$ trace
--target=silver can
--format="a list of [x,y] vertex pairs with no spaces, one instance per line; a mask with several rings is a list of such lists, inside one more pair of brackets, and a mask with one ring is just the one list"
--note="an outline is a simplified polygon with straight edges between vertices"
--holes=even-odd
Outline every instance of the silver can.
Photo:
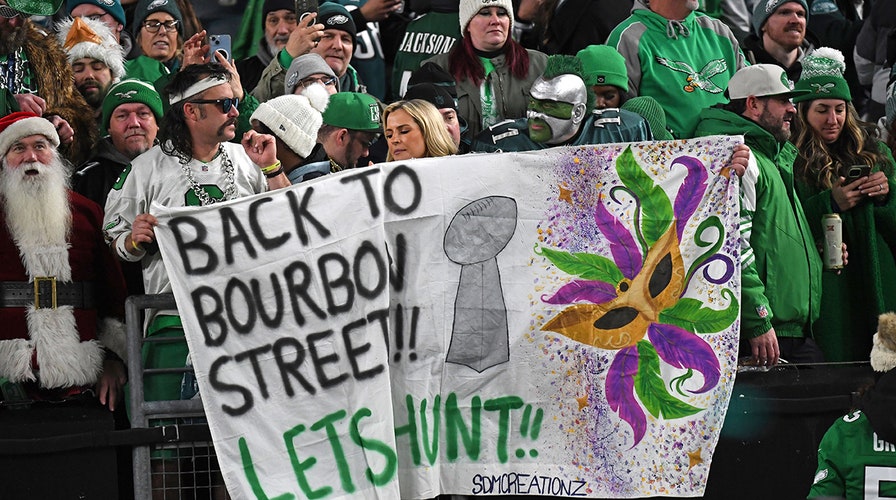
[[830,270],[843,269],[842,248],[842,220],[838,214],[825,214],[822,218],[822,224],[824,232],[824,240],[823,255],[825,268]]

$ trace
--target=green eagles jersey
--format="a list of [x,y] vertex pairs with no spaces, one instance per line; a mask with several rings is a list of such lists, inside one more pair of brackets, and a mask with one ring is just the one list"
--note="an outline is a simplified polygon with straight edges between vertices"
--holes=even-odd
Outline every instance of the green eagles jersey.
[[860,411],[856,411],[839,419],[832,425],[823,438],[818,451],[818,468],[807,498],[845,498],[849,500],[864,500],[888,498],[896,498],[896,446],[879,438],[873,430],[866,416]]
[[394,59],[392,74],[391,92],[393,101],[404,95],[411,73],[419,68],[423,61],[435,55],[449,52],[454,45],[461,37],[457,12],[445,13],[433,11],[420,16],[408,24],[400,45]]

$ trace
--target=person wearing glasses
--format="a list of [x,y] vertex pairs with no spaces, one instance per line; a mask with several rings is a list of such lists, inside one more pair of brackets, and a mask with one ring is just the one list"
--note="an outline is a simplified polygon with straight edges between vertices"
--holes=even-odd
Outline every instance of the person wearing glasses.
[[178,71],[182,63],[184,41],[183,36],[183,18],[175,0],[139,0],[134,12],[134,24],[132,28],[139,56],[126,62],[127,77],[140,79],[154,84],[162,76]]
[[32,2],[21,0],[0,0],[0,94],[0,117],[16,111],[27,111],[49,119],[55,126],[61,142],[60,151],[66,159],[75,164],[83,162],[87,157],[97,134],[92,110],[75,87],[71,68],[67,62],[66,54],[55,37],[47,35],[29,19],[31,15],[48,16],[53,14],[61,2]]
[[310,53],[295,58],[287,71],[284,89],[286,94],[297,94],[302,95],[312,85],[323,86],[329,95],[339,92],[338,80],[332,69],[318,54]]
[[[164,90],[171,105],[165,112],[158,145],[134,159],[121,175],[106,199],[104,224],[106,238],[115,254],[125,262],[142,262],[144,287],[148,294],[170,293],[172,289],[161,256],[157,251],[154,230],[157,220],[149,211],[153,202],[169,207],[202,206],[259,193],[290,185],[277,159],[274,137],[250,131],[243,135],[241,145],[230,142],[235,136],[238,111],[230,72],[218,64],[197,64],[187,66],[177,73]],[[149,347],[147,368],[183,367],[188,354],[185,342],[175,342]],[[177,310],[150,311],[147,317],[147,336],[184,337]],[[164,374],[146,378],[145,385],[147,400],[165,400],[180,399],[181,375]]]
[[381,130],[380,123],[381,104],[370,94],[351,92],[339,92],[330,96],[328,104],[322,115],[322,123],[317,135],[317,144],[305,160],[298,172],[291,173],[290,178],[302,181],[356,167],[361,159],[369,156],[371,145],[379,138]]

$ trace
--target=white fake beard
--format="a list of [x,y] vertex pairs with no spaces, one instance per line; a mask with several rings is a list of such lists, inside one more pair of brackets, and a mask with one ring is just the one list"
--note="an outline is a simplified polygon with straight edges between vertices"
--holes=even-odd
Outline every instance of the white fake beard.
[[[68,170],[58,155],[54,153],[54,157],[48,165],[37,162],[23,164],[14,169],[8,167],[6,158],[3,159],[0,174],[0,195],[8,229],[19,250],[23,264],[31,279],[37,276],[55,276],[62,281],[71,281],[71,271],[68,259],[68,235],[71,228],[71,211],[68,201]],[[27,175],[28,170],[37,170],[37,175]]]

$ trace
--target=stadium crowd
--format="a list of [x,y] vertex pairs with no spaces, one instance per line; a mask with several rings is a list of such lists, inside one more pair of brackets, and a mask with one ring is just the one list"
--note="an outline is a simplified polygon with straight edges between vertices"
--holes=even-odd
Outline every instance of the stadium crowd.
[[[744,135],[746,146],[730,159],[742,183],[742,360],[766,367],[780,362],[865,361],[871,349],[879,315],[896,309],[896,202],[893,198],[896,136],[896,21],[894,0],[328,0],[297,13],[295,0],[0,0],[0,158],[0,240],[9,253],[0,265],[0,313],[7,326],[0,334],[0,377],[23,386],[34,399],[66,399],[89,391],[111,410],[122,411],[124,372],[122,299],[125,295],[172,291],[156,246],[150,205],[206,205],[388,161],[487,152],[525,151],[565,145],[680,139],[719,134]],[[817,245],[824,239],[821,216],[832,212],[841,217],[848,265],[838,273],[823,271]],[[177,310],[154,312],[147,321],[145,335],[183,336]],[[149,367],[183,367],[187,346],[168,344],[146,357]],[[181,378],[169,374],[147,383],[147,398],[180,398]],[[25,302],[38,304],[45,292],[32,283],[50,277],[63,308],[25,307]],[[51,354],[60,348],[74,354],[61,359]],[[22,304],[10,296],[31,293]]]

